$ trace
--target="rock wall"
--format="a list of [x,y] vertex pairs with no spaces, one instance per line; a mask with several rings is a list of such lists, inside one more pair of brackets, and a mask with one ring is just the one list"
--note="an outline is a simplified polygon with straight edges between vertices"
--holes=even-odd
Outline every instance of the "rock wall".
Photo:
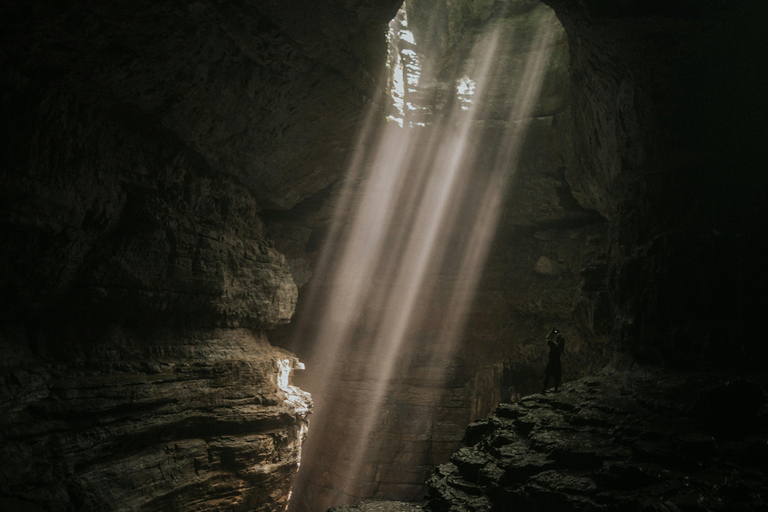
[[767,353],[750,321],[762,308],[758,287],[767,279],[754,242],[766,225],[764,156],[764,128],[759,121],[766,113],[761,91],[767,81],[752,63],[766,52],[758,29],[766,20],[765,8],[753,2],[714,2],[695,5],[688,2],[561,2],[549,1],[566,29],[571,47],[571,109],[561,133],[572,140],[573,155],[568,160],[566,177],[580,203],[611,219],[610,237],[609,292],[617,342],[642,361],[680,366],[764,364]]
[[115,329],[89,346],[70,351],[69,357],[43,360],[26,343],[25,331],[4,332],[4,347],[14,345],[14,359],[4,350],[2,398],[2,453],[4,461],[0,502],[4,510],[264,510],[285,510],[306,433],[311,400],[308,394],[284,383],[297,360],[290,353],[271,347],[265,337],[246,329],[194,330],[176,328],[136,330]]
[[377,70],[385,55],[385,23],[394,14],[395,2],[239,2],[225,5],[205,0],[194,2],[112,2],[100,6],[87,2],[5,2],[0,9],[0,238],[0,364],[2,404],[0,442],[6,463],[0,483],[0,509],[42,510],[284,510],[307,425],[309,398],[286,381],[295,356],[269,345],[265,332],[292,319],[298,292],[288,263],[267,237],[259,213],[265,208],[287,208],[326,188],[340,176],[366,103],[375,92]]
[[[463,447],[431,478],[428,510],[668,510],[760,510],[766,507],[768,483],[761,467],[766,439],[765,345],[749,319],[758,318],[765,302],[758,291],[767,282],[756,241],[766,224],[763,125],[767,104],[761,99],[767,78],[753,67],[752,59],[765,53],[759,27],[768,21],[768,10],[754,2],[575,2],[548,0],[563,24],[570,44],[570,100],[560,135],[570,141],[565,175],[578,202],[610,219],[608,238],[610,251],[604,263],[586,268],[584,312],[608,309],[613,321],[605,325],[622,354],[612,366],[593,377],[570,383],[562,394],[529,396],[515,405],[502,405],[491,418],[469,425]],[[607,289],[599,287],[600,276],[607,276]]]

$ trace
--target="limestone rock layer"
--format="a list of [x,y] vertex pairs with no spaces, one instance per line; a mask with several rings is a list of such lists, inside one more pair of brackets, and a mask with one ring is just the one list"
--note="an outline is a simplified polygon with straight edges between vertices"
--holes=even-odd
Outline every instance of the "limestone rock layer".
[[[284,510],[299,462],[311,405],[309,395],[286,383],[296,360],[290,353],[271,347],[264,336],[241,329],[208,331],[112,332],[101,346],[91,347],[66,361],[39,363],[29,351],[19,350],[13,368],[5,360],[2,392],[1,451],[5,463],[0,473],[3,489],[0,504],[4,510],[278,510]],[[23,333],[4,333],[13,343]]]

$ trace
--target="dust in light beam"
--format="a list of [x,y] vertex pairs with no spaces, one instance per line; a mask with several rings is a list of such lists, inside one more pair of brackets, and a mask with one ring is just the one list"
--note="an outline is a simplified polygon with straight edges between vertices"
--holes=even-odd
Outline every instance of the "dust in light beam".
[[[407,17],[401,12],[390,33],[393,48],[407,48],[391,61],[392,106],[386,121],[379,106],[373,106],[367,117],[320,256],[316,275],[329,276],[322,286],[313,287],[306,301],[312,318],[321,319],[310,328],[298,329],[298,336],[311,336],[312,352],[303,356],[307,364],[306,387],[315,399],[313,426],[321,430],[335,424],[334,405],[355,400],[355,417],[345,419],[353,425],[343,447],[330,454],[310,428],[302,466],[318,464],[314,456],[335,467],[327,502],[317,506],[295,503],[294,510],[322,510],[327,506],[348,503],[366,495],[365,486],[375,471],[369,463],[378,455],[370,453],[371,439],[375,435],[394,383],[413,362],[408,360],[416,351],[411,333],[426,315],[422,299],[439,276],[445,307],[435,347],[422,364],[443,371],[437,380],[447,381],[451,361],[460,340],[514,174],[531,115],[539,96],[556,24],[546,18],[532,40],[520,69],[520,85],[509,98],[495,84],[501,58],[516,42],[508,24],[490,24],[476,42],[455,80],[451,98],[432,110],[419,106],[420,57],[412,48],[416,43],[407,27]],[[478,148],[487,146],[485,120],[495,118],[494,154],[478,154]],[[349,396],[340,381],[360,378],[362,390],[357,396]],[[307,482],[300,472],[293,500],[297,500]],[[343,363],[353,359],[358,366],[353,377]],[[435,403],[422,408],[426,417],[439,405]],[[420,417],[413,420],[429,424],[430,418]]]

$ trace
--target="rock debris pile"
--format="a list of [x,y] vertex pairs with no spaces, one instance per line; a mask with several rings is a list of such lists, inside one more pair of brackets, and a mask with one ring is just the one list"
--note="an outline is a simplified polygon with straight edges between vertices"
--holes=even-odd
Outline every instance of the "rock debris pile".
[[768,395],[758,382],[744,378],[732,379],[704,374],[670,375],[660,371],[636,370],[608,370],[565,386],[561,393],[529,396],[514,404],[502,404],[489,419],[472,423],[465,432],[465,447],[453,455],[450,462],[439,467],[430,481],[427,509],[438,512],[481,511],[595,511],[756,511],[768,508],[768,478],[764,469],[768,453]]

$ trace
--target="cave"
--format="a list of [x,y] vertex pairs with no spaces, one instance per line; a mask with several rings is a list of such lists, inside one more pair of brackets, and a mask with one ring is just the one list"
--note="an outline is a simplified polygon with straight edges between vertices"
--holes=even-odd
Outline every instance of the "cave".
[[[768,228],[766,185],[768,7],[755,0],[369,0],[54,2],[8,0],[0,7],[1,177],[0,338],[0,509],[12,511],[412,511],[758,511],[768,509],[768,345],[759,331],[767,276],[760,247]],[[562,388],[542,393],[548,333],[556,326],[565,338]]]

